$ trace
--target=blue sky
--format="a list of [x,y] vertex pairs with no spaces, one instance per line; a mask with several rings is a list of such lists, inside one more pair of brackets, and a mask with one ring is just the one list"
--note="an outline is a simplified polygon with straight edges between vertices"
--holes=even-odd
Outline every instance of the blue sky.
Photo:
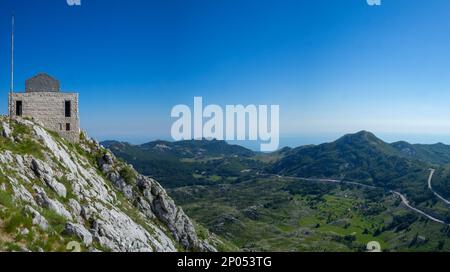
[[5,113],[9,86],[9,54],[10,14],[16,13],[16,90],[24,90],[24,80],[39,72],[47,72],[60,80],[63,90],[80,92],[80,114],[82,127],[99,140],[116,139],[139,142],[160,138],[168,140],[172,121],[169,110],[176,104],[192,105],[194,96],[202,96],[205,104],[280,104],[282,144],[299,145],[330,140],[344,133],[369,130],[389,141],[400,140],[429,143],[440,141],[450,143],[450,12],[450,2],[446,0],[383,0],[380,7],[369,7],[364,0],[312,0],[308,1],[260,0],[148,0],[82,0],[82,7],[69,7],[64,0],[0,0],[0,102],[0,112]]

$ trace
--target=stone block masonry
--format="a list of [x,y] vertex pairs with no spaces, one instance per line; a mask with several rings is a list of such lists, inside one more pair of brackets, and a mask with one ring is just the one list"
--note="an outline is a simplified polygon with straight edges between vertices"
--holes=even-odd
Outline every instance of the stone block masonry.
[[44,125],[48,129],[56,132],[63,137],[72,142],[79,142],[80,128],[78,110],[78,93],[72,93],[60,92],[58,81],[45,74],[41,74],[26,81],[26,93],[14,93],[10,94],[10,98],[9,113],[12,118],[17,117],[28,117],[38,121]]

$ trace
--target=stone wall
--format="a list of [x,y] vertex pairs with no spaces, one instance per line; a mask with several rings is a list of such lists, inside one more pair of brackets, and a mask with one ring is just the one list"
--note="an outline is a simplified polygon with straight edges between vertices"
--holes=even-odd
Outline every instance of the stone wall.
[[[11,103],[9,112],[11,117],[16,117],[16,109],[17,101],[22,101],[22,116],[32,118],[40,122],[48,129],[56,132],[71,142],[79,142],[80,129],[78,111],[78,93],[46,92],[30,92],[28,93],[16,93],[10,94]],[[71,101],[71,117],[65,117],[65,101]],[[66,131],[66,124],[70,124],[70,131]]]

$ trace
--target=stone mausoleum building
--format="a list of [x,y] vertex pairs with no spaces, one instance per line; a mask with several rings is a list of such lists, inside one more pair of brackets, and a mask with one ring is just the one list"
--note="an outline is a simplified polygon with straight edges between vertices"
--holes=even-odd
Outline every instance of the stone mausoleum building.
[[65,92],[61,92],[59,81],[46,74],[41,73],[27,80],[26,81],[26,89],[24,93],[18,93],[14,92],[10,93],[9,102],[9,113],[10,117],[26,117],[31,118],[40,122],[48,129],[56,132],[66,139],[72,142],[79,142],[80,129],[78,111],[78,93]]

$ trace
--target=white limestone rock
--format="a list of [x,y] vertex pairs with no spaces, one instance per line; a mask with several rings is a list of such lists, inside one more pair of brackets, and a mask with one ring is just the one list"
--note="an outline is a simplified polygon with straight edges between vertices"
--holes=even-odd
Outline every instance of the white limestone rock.
[[2,124],[2,135],[3,137],[12,139],[12,133],[11,129],[9,125],[9,123],[5,122],[0,123]]
[[39,226],[42,230],[47,231],[49,228],[49,224],[48,222],[40,213],[30,206],[26,206],[25,211],[29,213],[32,217],[33,218],[32,223],[35,225]]
[[93,239],[92,235],[84,226],[80,224],[76,224],[68,222],[65,227],[65,232],[69,235],[74,235],[81,239],[86,246],[88,246],[92,245],[93,241]]
[[168,237],[160,230],[155,227],[153,231],[157,232],[159,235],[152,235],[145,229],[123,213],[115,209],[108,210],[107,208],[99,204],[97,205],[98,217],[94,222],[93,227],[94,238],[103,246],[113,249],[114,251],[133,252],[151,252],[156,251],[160,252],[169,251],[176,251],[175,246],[169,237]]
[[28,204],[31,204],[35,206],[37,205],[31,193],[21,184],[15,179],[11,177],[8,177],[9,180],[13,190],[15,198],[19,200],[23,201]]
[[73,218],[71,214],[59,201],[50,199],[47,195],[43,189],[35,185],[33,188],[35,190],[36,194],[35,199],[36,197],[36,202],[41,206],[48,209],[53,211],[59,215],[67,219],[68,220],[73,220]]
[[54,178],[54,174],[52,169],[49,165],[44,162],[37,159],[33,158],[31,162],[31,168],[35,173],[37,177],[42,179],[47,185],[61,197],[65,198],[67,194],[67,190],[65,186]]

